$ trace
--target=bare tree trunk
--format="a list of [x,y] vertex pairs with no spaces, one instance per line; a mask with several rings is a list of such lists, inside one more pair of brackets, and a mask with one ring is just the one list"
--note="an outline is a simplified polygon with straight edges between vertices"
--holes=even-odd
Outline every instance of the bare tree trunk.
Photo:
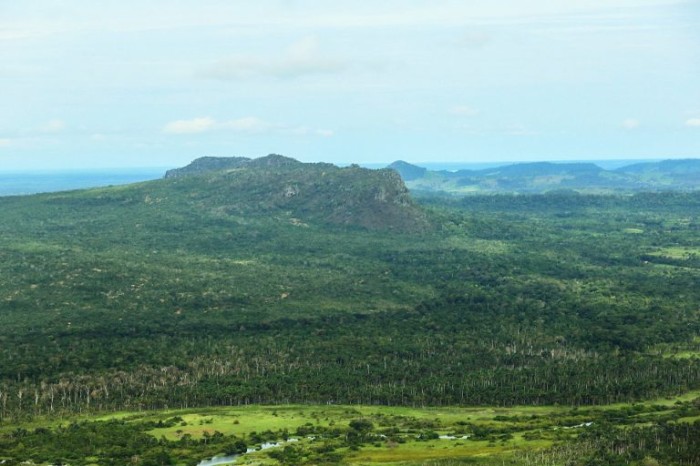
[[22,409],[22,400],[24,393],[23,389],[19,387],[17,395],[19,401],[18,402],[18,409],[20,413]]

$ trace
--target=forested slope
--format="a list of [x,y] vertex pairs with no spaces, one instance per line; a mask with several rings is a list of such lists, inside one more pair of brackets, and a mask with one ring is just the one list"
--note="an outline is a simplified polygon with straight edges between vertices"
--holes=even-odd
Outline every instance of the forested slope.
[[393,172],[294,164],[172,178],[122,187],[0,199],[3,216],[0,226],[0,415],[4,419],[48,412],[224,404],[297,402],[426,405],[475,404],[596,404],[674,394],[700,386],[699,331],[700,194],[642,194],[630,197],[563,195],[473,197],[458,201],[433,198],[414,204]]

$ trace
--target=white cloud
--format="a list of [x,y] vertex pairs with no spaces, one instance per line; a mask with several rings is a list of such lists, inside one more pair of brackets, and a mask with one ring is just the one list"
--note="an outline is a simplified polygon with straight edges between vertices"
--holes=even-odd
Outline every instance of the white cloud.
[[449,111],[449,113],[456,116],[468,117],[472,117],[476,116],[480,113],[479,110],[469,106],[462,105],[458,105],[453,107]]
[[272,127],[271,124],[257,117],[250,116],[224,122],[219,126],[231,129],[235,131],[240,132],[257,133],[266,131]]
[[483,32],[475,31],[466,31],[457,39],[456,44],[457,46],[469,48],[480,48],[485,46],[491,42],[492,38],[491,36]]
[[365,2],[338,0],[331,2],[260,0],[256,2],[203,1],[199,2],[137,2],[133,1],[111,2],[49,2],[41,9],[27,2],[5,2],[0,20],[0,40],[20,39],[61,34],[87,33],[108,31],[113,32],[185,29],[235,25],[237,30],[254,30],[261,27],[280,29],[311,30],[315,28],[381,27],[388,26],[433,25],[442,27],[503,18],[517,18],[537,16],[566,15],[629,8],[633,9],[651,6],[668,6],[680,3],[684,0],[578,0],[574,2],[547,0],[485,0],[459,1],[454,0]]
[[343,71],[346,66],[340,61],[319,55],[318,50],[318,40],[314,37],[306,37],[290,45],[282,57],[272,58],[266,58],[251,56],[241,56],[233,57],[216,62],[196,73],[198,77],[221,80],[239,80],[259,77],[288,78],[295,78],[308,75],[337,73]]
[[641,124],[639,120],[632,118],[627,118],[629,119],[625,119],[622,123],[622,127],[626,129],[631,130],[638,128]]
[[315,131],[316,134],[321,136],[324,137],[330,137],[334,136],[335,132],[331,130],[324,129],[320,129]]
[[334,136],[334,131],[326,129],[316,129],[305,126],[300,126],[296,127],[280,128],[282,132],[293,135],[302,136],[320,136],[325,138]]
[[49,121],[42,127],[42,131],[46,132],[55,133],[63,131],[66,127],[66,123],[62,120],[58,119],[53,119]]
[[188,120],[177,120],[166,124],[163,130],[165,133],[174,134],[192,134],[201,133],[213,129],[216,125],[215,120],[209,117],[201,117]]
[[521,124],[514,124],[508,126],[504,131],[506,135],[519,137],[534,136],[539,135],[539,132],[533,130]]
[[690,119],[689,119],[685,122],[686,126],[691,127],[700,127],[700,118],[692,118]]
[[4,138],[6,139],[0,139],[0,147],[8,147],[13,144],[11,139]]

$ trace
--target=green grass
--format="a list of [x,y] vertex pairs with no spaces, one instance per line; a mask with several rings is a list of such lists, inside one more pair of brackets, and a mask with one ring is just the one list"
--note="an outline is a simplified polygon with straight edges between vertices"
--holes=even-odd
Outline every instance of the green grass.
[[[678,403],[689,402],[694,400],[700,397],[700,390],[692,390],[677,396],[652,399],[634,403],[634,405],[651,406],[672,406]],[[629,403],[616,403],[614,404],[594,407],[590,408],[596,410],[607,409],[619,409],[632,405]]]
[[686,260],[691,258],[700,256],[700,248],[696,247],[673,246],[671,247],[665,247],[651,253],[649,254],[653,256],[664,257],[672,259],[682,260]]
[[159,438],[163,436],[174,441],[187,433],[198,439],[206,432],[213,433],[217,431],[227,435],[247,435],[253,432],[274,431],[286,429],[292,432],[297,428],[306,424],[328,426],[330,421],[345,420],[352,419],[352,408],[339,407],[330,409],[325,407],[315,406],[253,406],[237,408],[212,408],[207,410],[194,412],[171,412],[170,414],[182,417],[187,426],[178,425],[166,428],[159,428],[152,430],[151,434]]
[[409,461],[419,461],[431,459],[478,457],[497,455],[513,452],[514,447],[508,443],[490,443],[486,441],[464,441],[436,440],[425,442],[416,442],[393,445],[372,446],[364,448],[359,452],[352,453],[348,457],[348,463],[353,464],[366,464],[366,463],[391,465]]
[[[273,406],[222,407],[192,410],[177,410],[142,414],[134,413],[118,413],[116,419],[153,420],[176,416],[181,416],[188,425],[154,429],[150,432],[158,438],[164,436],[169,439],[176,439],[187,433],[199,438],[206,432],[212,433],[216,431],[226,434],[246,435],[252,432],[287,429],[292,432],[298,427],[308,424],[326,427],[333,424],[347,425],[350,420],[358,418],[368,418],[379,422],[383,419],[390,423],[396,423],[403,419],[411,419],[434,422],[438,426],[435,430],[445,434],[450,433],[459,422],[467,422],[480,425],[499,425],[504,423],[493,420],[497,416],[520,417],[562,415],[570,410],[565,407],[515,407],[511,408],[463,407],[422,408],[371,406],[344,406],[285,405]],[[109,415],[98,419],[109,419]]]

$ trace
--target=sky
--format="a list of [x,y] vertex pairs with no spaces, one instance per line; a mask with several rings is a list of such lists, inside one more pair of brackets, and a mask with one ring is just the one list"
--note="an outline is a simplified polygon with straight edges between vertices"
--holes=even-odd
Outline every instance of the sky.
[[337,163],[452,162],[700,158],[700,3],[696,0],[261,0],[0,0],[0,170],[181,166],[200,156],[260,156],[277,152],[300,160]]

